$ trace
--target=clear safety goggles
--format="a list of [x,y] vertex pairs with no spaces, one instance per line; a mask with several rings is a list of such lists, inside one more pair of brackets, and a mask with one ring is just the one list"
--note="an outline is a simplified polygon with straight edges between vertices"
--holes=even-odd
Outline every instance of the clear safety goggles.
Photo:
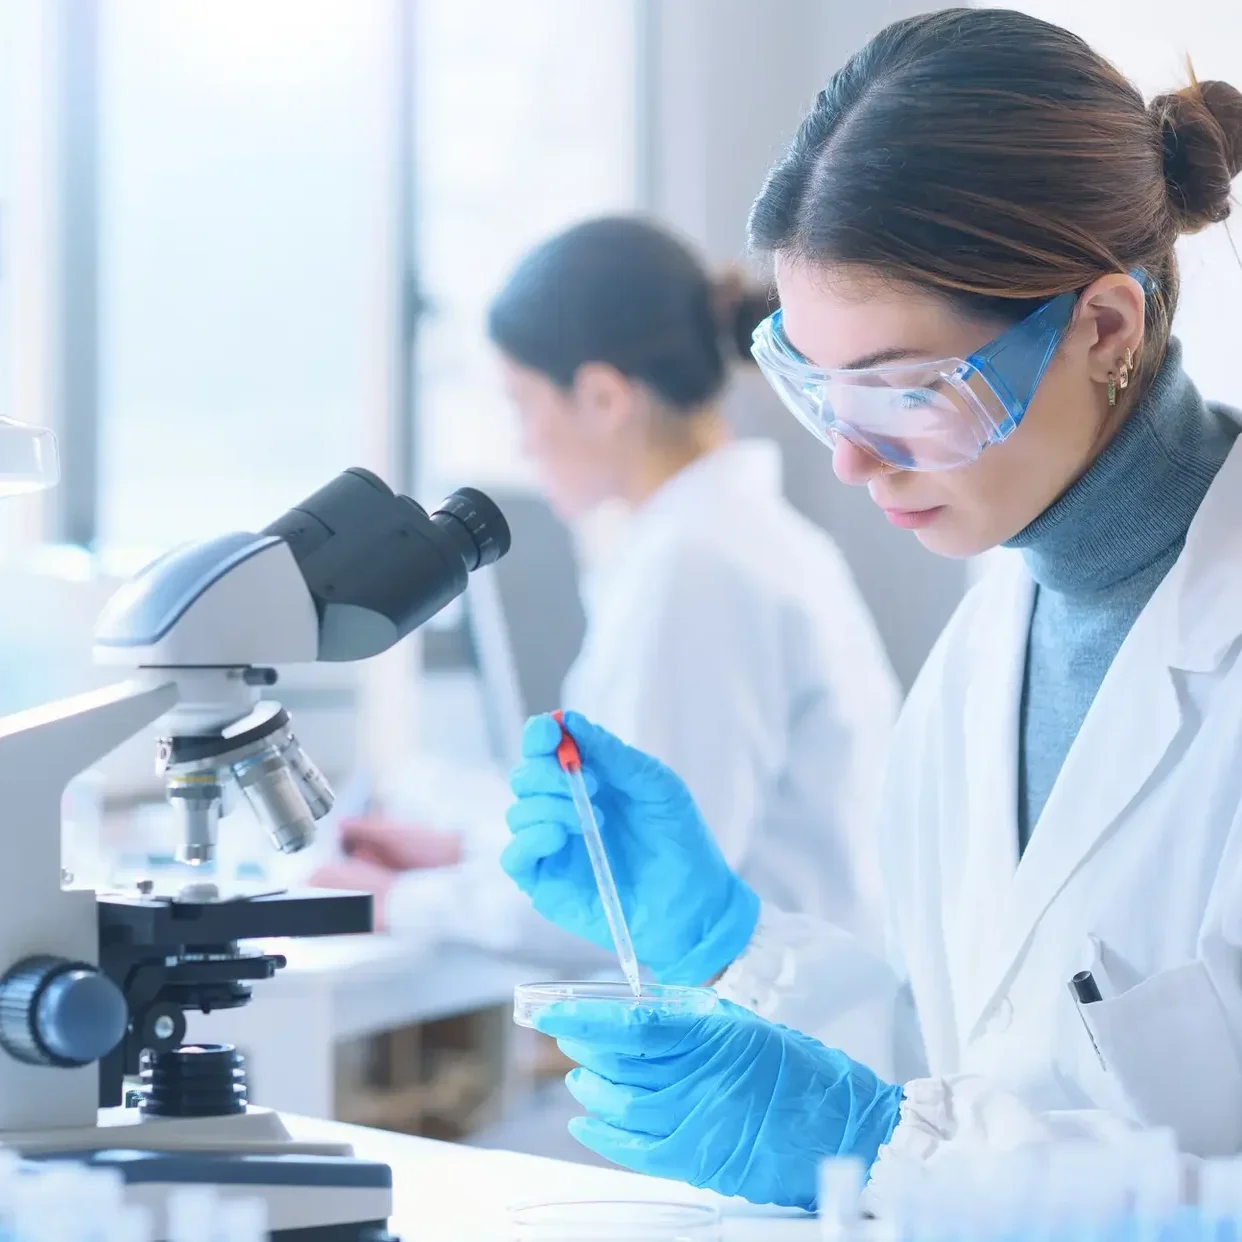
[[54,434],[49,430],[0,418],[0,496],[11,496],[51,488],[59,481],[60,473],[57,443]]
[[[763,321],[754,332],[752,353],[762,372],[788,408],[817,437],[832,447],[839,436],[896,469],[939,472],[972,463],[988,445],[1002,442],[1018,427],[1071,321],[1079,294],[1071,291],[1053,298],[969,357],[850,370],[817,368],[795,349],[784,334],[780,309]],[[1147,276],[1137,271],[1130,273],[1147,289]]]

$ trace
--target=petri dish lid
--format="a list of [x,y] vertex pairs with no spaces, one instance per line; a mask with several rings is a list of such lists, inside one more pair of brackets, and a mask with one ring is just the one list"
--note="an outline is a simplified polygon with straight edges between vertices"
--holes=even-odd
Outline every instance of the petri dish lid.
[[0,418],[0,496],[18,495],[50,488],[56,485],[60,478],[59,458],[56,438],[50,430]]
[[720,1211],[714,1205],[664,1202],[586,1200],[520,1204],[509,1207],[510,1242],[720,1242],[722,1232]]
[[644,983],[639,996],[635,997],[628,984],[622,981],[593,980],[541,982],[518,985],[514,992],[514,1021],[518,1026],[531,1027],[537,1014],[543,1009],[562,1002],[623,1004],[665,1012],[698,1016],[706,1015],[715,1008],[718,998],[714,990],[706,987]]

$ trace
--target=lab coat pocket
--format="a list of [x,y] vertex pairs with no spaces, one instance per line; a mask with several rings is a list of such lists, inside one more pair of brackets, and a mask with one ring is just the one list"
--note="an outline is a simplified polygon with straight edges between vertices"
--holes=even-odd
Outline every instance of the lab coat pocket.
[[1083,1005],[1081,1010],[1103,1060],[1143,1124],[1170,1127],[1176,1132],[1181,1150],[1201,1156],[1235,1154],[1242,1145],[1242,1069],[1224,1010],[1204,963],[1195,961],[1159,973],[1114,998]]

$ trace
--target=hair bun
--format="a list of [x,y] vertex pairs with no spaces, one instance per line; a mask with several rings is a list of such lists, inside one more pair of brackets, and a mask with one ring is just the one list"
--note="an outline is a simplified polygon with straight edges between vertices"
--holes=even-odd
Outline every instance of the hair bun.
[[1182,232],[1193,232],[1226,219],[1231,211],[1231,182],[1242,170],[1242,93],[1227,83],[1213,80],[1193,82],[1178,92],[1158,96],[1149,107],[1153,118],[1159,126],[1163,153],[1163,171],[1170,206]]
[[750,362],[752,337],[755,329],[778,305],[775,293],[752,282],[741,267],[731,267],[719,274],[713,282],[714,313],[725,343],[736,357]]

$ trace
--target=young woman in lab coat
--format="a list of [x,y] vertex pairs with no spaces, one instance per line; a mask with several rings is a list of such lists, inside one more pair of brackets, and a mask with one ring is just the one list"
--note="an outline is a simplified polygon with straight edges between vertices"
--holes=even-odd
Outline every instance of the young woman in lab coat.
[[[761,191],[749,221],[752,244],[773,255],[782,309],[756,332],[755,355],[794,413],[835,449],[835,470],[937,553],[966,557],[1001,544],[1018,550],[965,600],[924,669],[898,724],[880,831],[891,940],[881,961],[838,928],[780,911],[724,863],[691,796],[673,773],[581,717],[568,718],[593,781],[639,956],[666,982],[715,983],[725,1002],[707,1019],[607,1007],[551,1010],[540,1023],[580,1065],[569,1084],[589,1115],[572,1123],[582,1142],[619,1163],[764,1201],[813,1206],[817,1162],[838,1152],[862,1158],[879,1208],[905,1162],[933,1158],[952,1144],[1001,1146],[1170,1126],[1187,1154],[1242,1151],[1242,414],[1202,400],[1169,331],[1177,297],[1176,238],[1225,219],[1242,158],[1242,95],[1222,82],[1199,83],[1150,103],[1074,35],[1014,11],[956,9],[902,21],[884,30],[833,77]],[[568,929],[607,942],[557,763],[555,723],[539,717],[528,726],[505,866],[542,912]],[[827,1045],[843,1014],[871,1012],[879,1028],[844,1049]]]
[[[900,694],[878,636],[838,548],[783,499],[776,445],[731,439],[718,406],[733,358],[748,357],[751,333],[770,308],[767,290],[748,293],[734,277],[716,284],[685,244],[652,223],[630,216],[587,221],[543,243],[522,261],[491,306],[488,330],[500,354],[505,385],[520,418],[523,446],[555,511],[570,522],[607,501],[621,500],[632,513],[619,548],[589,586],[585,643],[565,682],[563,701],[676,768],[705,810],[723,855],[759,894],[782,908],[820,915],[878,941],[881,935],[874,825],[878,801],[874,772],[886,753]],[[440,844],[434,836],[381,823],[347,826],[346,841],[361,855],[320,875],[322,883],[369,888],[383,898],[382,916],[394,931],[418,928],[513,949],[523,932],[499,907],[524,903],[492,860],[428,871]]]

